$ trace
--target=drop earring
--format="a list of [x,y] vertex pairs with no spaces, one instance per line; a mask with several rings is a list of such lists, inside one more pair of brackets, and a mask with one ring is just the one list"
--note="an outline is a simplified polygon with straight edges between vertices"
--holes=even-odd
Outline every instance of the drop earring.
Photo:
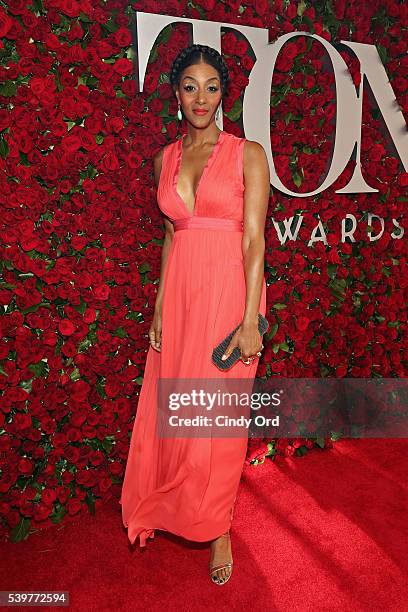
[[220,118],[220,106],[218,106],[215,116],[216,121],[218,121]]
[[177,116],[180,121],[182,120],[182,115],[180,105],[179,103],[178,106]]

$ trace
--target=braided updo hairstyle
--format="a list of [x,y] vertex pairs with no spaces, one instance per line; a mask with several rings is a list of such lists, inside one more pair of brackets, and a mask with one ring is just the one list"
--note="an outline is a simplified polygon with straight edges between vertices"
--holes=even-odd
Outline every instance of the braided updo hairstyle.
[[220,78],[222,96],[226,95],[229,82],[229,72],[226,64],[220,53],[215,49],[206,45],[194,44],[181,50],[173,62],[170,73],[170,82],[174,90],[178,88],[182,71],[188,66],[198,64],[202,61],[212,66],[218,71]]

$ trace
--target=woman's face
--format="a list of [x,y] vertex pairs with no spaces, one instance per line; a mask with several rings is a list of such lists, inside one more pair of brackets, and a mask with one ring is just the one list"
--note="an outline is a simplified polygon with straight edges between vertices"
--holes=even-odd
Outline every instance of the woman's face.
[[[214,67],[202,61],[201,63],[189,66],[182,71],[179,87],[176,94],[186,119],[195,126],[200,127],[204,127],[210,124],[214,120],[214,116],[222,97],[219,72]],[[195,112],[197,110],[205,110],[208,112],[199,114]]]

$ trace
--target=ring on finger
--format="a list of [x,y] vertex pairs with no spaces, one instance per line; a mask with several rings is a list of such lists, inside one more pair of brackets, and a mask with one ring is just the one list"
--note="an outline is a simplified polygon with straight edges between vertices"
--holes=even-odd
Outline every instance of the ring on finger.
[[247,365],[251,363],[254,359],[253,357],[249,356],[246,360],[242,359],[242,362]]

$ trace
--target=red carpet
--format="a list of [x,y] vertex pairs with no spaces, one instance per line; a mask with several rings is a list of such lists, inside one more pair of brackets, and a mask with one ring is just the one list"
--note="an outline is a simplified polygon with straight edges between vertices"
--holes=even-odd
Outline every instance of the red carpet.
[[209,545],[190,543],[159,531],[143,553],[137,548],[132,551],[121,524],[119,503],[115,499],[99,510],[96,517],[86,516],[67,525],[48,528],[21,543],[1,545],[2,571],[0,590],[65,590],[70,592],[70,610],[89,611],[181,610],[190,611],[240,610],[246,606],[253,611],[376,611],[399,612],[408,610],[407,465],[407,440],[345,440],[337,442],[332,450],[310,452],[304,457],[268,461],[262,466],[245,468],[236,506],[232,532],[232,542],[235,566],[231,580],[224,587],[212,584],[207,575]]

